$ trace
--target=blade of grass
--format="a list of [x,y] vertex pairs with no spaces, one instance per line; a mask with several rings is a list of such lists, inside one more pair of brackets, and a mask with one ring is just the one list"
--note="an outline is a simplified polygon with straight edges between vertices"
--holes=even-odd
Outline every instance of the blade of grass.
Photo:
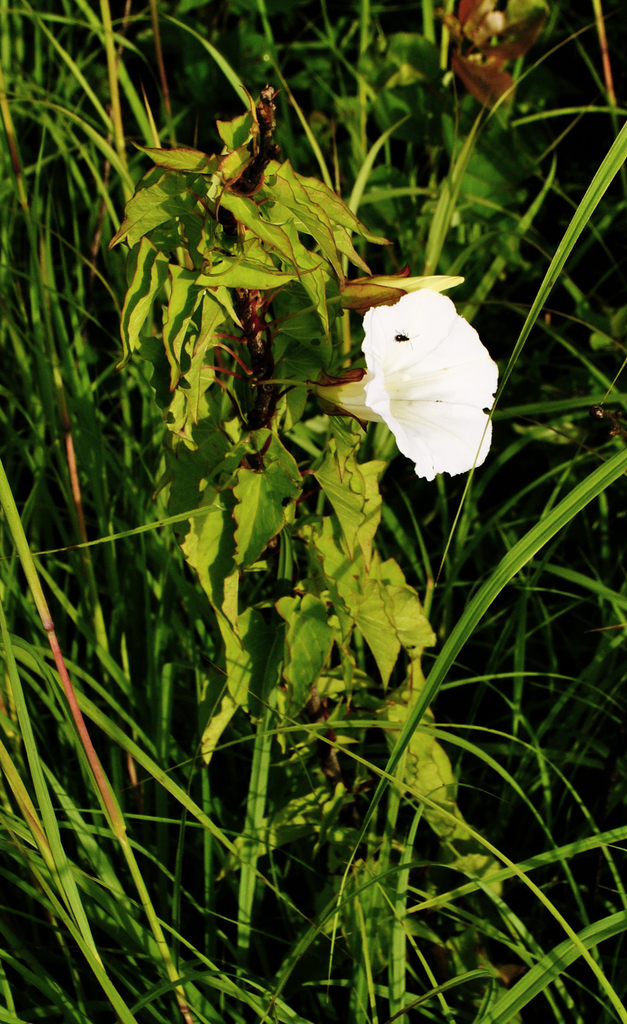
[[[448,176],[441,184],[440,193],[432,219],[426,245],[424,268],[422,272],[425,277],[435,273],[457,204],[462,183],[474,150],[477,134],[482,123],[483,111],[476,119],[457,156],[453,156],[450,170]],[[443,27],[443,39],[447,30]]]
[[[576,961],[581,954],[579,949],[568,938],[549,952],[546,956],[518,981],[516,985],[502,997],[490,1011],[479,1019],[476,1024],[507,1024],[536,996],[544,991],[549,983],[565,971],[568,966]],[[602,942],[627,930],[627,912],[622,911],[592,924],[579,932],[577,938],[586,951],[592,949]],[[624,1005],[620,1002],[613,1004],[619,1012],[618,1016],[621,1021],[625,1019]]]

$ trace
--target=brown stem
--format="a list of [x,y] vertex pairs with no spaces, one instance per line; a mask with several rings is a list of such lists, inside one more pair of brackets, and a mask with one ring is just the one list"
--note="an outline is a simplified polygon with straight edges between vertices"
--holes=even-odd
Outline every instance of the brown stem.
[[168,83],[162,51],[158,18],[157,0],[150,0],[150,7],[154,41],[158,68],[162,91],[165,109],[169,120],[172,121],[172,115]]
[[253,161],[246,169],[236,187],[237,192],[244,195],[251,195],[261,187],[264,171],[271,160],[279,159],[280,153],[280,147],[273,142],[273,136],[276,129],[275,107],[274,100],[277,94],[272,85],[266,85],[260,95],[260,101],[256,109],[260,135],[257,153]]
[[264,382],[272,379],[274,371],[274,362],[272,354],[272,342],[269,330],[263,318],[264,314],[262,298],[260,290],[235,288],[235,308],[240,321],[250,354],[251,368],[257,382],[254,406],[248,418],[248,429],[255,430],[268,426],[274,413],[277,400],[277,387],[273,384]]
[[123,838],[126,828],[113,793],[105,776],[88,731],[58,643],[52,619],[48,618],[42,621],[62,684],[66,698],[86,755],[95,779],[97,787],[107,811],[112,829],[117,838]]
[[600,0],[593,0],[593,7],[602,60],[603,70],[608,100],[612,107],[616,107],[616,98],[614,86],[605,26],[605,22]]
[[[329,744],[335,743],[337,738],[334,730],[330,728],[318,741],[318,755],[323,773],[329,778],[334,787],[339,783],[345,783],[335,748]],[[317,724],[326,721],[329,716],[326,698],[322,700],[319,695],[316,684],[311,687],[310,697],[305,709],[311,721]],[[324,741],[329,739],[329,743]]]

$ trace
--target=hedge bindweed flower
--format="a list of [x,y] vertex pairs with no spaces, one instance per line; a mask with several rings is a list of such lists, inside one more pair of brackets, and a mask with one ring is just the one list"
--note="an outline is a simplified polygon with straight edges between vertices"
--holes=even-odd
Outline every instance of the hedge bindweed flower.
[[481,342],[477,333],[457,312],[452,301],[439,292],[423,289],[403,296],[394,306],[379,306],[368,310],[364,317],[365,336],[362,346],[368,370],[360,381],[355,381],[355,370],[346,381],[330,386],[316,386],[320,399],[361,420],[384,421],[394,434],[399,450],[414,462],[417,475],[432,481],[437,473],[459,474],[483,463],[490,448],[492,427],[487,412],[492,406],[498,379],[498,368]]

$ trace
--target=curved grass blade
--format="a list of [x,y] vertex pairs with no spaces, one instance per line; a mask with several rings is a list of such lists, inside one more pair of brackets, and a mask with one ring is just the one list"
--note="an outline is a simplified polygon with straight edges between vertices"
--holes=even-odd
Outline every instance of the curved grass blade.
[[[476,1024],[506,1024],[515,1017],[533,998],[542,993],[551,982],[564,972],[567,967],[578,959],[580,952],[569,938],[554,948],[547,954],[486,1014],[479,1019]],[[627,912],[621,911],[589,926],[578,933],[578,938],[586,950],[590,950],[601,942],[627,930]]]
[[173,17],[168,15],[163,15],[164,19],[170,22],[186,32],[193,36],[210,55],[244,104],[248,110],[250,106],[250,100],[248,92],[237,74],[218,50],[202,36],[184,23]]
[[577,208],[548,268],[523,327],[511,357],[503,374],[494,404],[495,408],[524,345],[546,300],[556,283],[563,268],[577,241],[609,186],[627,158],[627,124],[622,128],[596,173],[582,200]]

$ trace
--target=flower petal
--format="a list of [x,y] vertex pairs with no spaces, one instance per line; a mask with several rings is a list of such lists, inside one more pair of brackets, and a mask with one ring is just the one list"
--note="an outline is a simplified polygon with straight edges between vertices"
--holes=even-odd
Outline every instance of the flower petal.
[[448,472],[453,476],[483,462],[490,447],[491,424],[484,410],[492,406],[498,379],[498,369],[473,328],[458,315],[452,302],[440,293],[422,290],[405,296],[395,306],[370,309],[364,318],[365,338],[362,346],[369,372],[365,380],[366,406],[385,421],[395,435],[399,449],[416,463],[416,473],[432,480],[436,473]]
[[[440,293],[424,289],[406,295],[393,306],[377,307],[368,311],[364,318],[365,337],[362,347],[370,370],[370,360],[375,360],[385,365],[386,372],[405,366],[415,366],[418,361],[425,358],[445,340],[460,319],[452,301]],[[407,337],[407,342],[396,341],[397,337]]]
[[432,481],[437,473],[447,472],[452,476],[469,471],[472,467],[481,465],[485,460],[491,444],[492,425],[487,414],[480,410],[468,406],[434,402],[391,402],[391,416],[386,422],[394,434],[400,451],[415,462],[417,475]]

